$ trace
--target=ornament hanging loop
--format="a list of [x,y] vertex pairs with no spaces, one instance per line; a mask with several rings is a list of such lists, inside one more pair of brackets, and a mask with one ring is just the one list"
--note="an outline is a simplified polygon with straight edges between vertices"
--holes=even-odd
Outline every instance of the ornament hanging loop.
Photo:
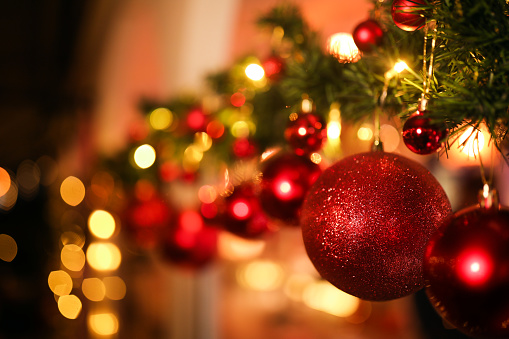
[[479,191],[478,198],[479,203],[481,208],[488,211],[491,210],[498,210],[499,208],[499,200],[498,193],[495,189],[491,188],[489,184],[484,184],[483,189]]

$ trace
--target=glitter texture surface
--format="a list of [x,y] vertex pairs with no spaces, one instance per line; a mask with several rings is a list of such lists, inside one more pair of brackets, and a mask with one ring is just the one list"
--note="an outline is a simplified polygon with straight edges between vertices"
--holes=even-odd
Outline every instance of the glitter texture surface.
[[380,152],[368,152],[354,155],[343,159],[328,168],[318,179],[310,190],[304,203],[301,222],[304,242],[308,255],[321,276],[343,291],[366,300],[380,301],[394,299],[414,293],[423,287],[422,259],[427,241],[440,224],[451,212],[450,203],[442,187],[427,169],[414,161],[395,154]]

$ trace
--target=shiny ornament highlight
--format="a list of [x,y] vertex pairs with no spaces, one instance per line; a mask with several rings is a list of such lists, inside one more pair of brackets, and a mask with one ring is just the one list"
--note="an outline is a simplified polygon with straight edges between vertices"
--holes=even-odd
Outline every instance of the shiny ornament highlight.
[[372,19],[367,19],[369,20],[364,21],[357,25],[353,32],[353,38],[356,45],[362,52],[369,52],[376,46],[380,46],[383,41],[384,32],[378,22]]
[[324,143],[327,138],[327,125],[320,115],[313,113],[299,113],[296,119],[290,120],[285,131],[285,138],[297,155],[301,155],[310,154],[318,151],[322,148]]
[[426,23],[426,19],[423,15],[423,11],[416,9],[420,7],[427,6],[427,2],[424,0],[394,0],[392,5],[391,12],[393,20],[396,26],[403,30],[411,32],[419,29],[423,27]]
[[447,130],[443,127],[432,123],[430,118],[426,115],[425,111],[422,112],[418,111],[407,119],[403,126],[402,137],[405,144],[411,151],[417,154],[424,155],[430,154],[440,150],[443,146],[443,141],[447,134]]
[[423,287],[422,260],[427,241],[442,221],[450,214],[451,208],[448,198],[438,182],[429,171],[416,162],[395,154],[380,152],[369,152],[355,155],[342,159],[324,171],[310,190],[304,203],[301,223],[304,242],[308,255],[315,267],[322,277],[345,292],[366,300],[381,301],[395,299],[412,294]]

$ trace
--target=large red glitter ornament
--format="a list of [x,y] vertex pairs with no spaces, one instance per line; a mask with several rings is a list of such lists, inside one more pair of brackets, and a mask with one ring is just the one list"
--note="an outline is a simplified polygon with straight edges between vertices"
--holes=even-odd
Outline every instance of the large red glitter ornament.
[[353,38],[355,43],[359,50],[363,52],[368,52],[372,50],[374,46],[379,46],[382,42],[384,33],[378,22],[372,19],[367,19],[369,20],[364,21],[357,25],[353,32]]
[[222,206],[220,207],[221,219],[224,228],[228,231],[238,236],[246,238],[256,238],[270,232],[269,220],[266,214],[262,210],[261,206],[258,199],[254,184],[247,182],[234,187],[233,193],[224,199]]
[[428,5],[426,0],[393,0],[391,12],[393,20],[397,27],[403,30],[408,31],[414,31],[419,29],[423,27],[426,23],[426,19],[423,15],[423,11],[415,8],[423,7]]
[[423,155],[430,154],[435,152],[442,148],[443,144],[443,139],[447,136],[447,131],[444,127],[432,123],[431,119],[426,115],[426,111],[418,111],[407,119],[403,126],[402,137],[405,144],[412,152]]
[[164,258],[175,264],[194,268],[203,266],[211,261],[215,258],[217,247],[218,230],[205,224],[199,212],[192,210],[189,210],[180,212],[174,225],[171,225],[163,242],[162,251]]
[[300,155],[309,154],[318,151],[322,148],[327,136],[326,123],[320,115],[312,113],[300,113],[297,117],[292,120],[290,120],[285,131],[285,138],[296,154]]
[[427,294],[432,305],[443,318],[463,332],[470,336],[484,338],[509,338],[509,209],[487,209],[475,206],[459,211],[446,220],[441,228],[431,239],[426,249],[424,263],[424,274]]
[[399,298],[415,292],[423,287],[422,260],[426,243],[439,224],[451,211],[450,203],[443,189],[429,171],[416,162],[395,154],[380,152],[370,152],[358,154],[342,159],[324,171],[310,190],[304,203],[301,222],[304,242],[308,255],[321,276],[343,291],[363,299],[379,301]]
[[308,157],[304,157],[293,154],[288,154],[282,153],[269,158],[263,165],[260,199],[263,210],[270,216],[291,225],[299,225],[300,210],[306,195],[309,189],[322,172],[320,167],[311,161]]

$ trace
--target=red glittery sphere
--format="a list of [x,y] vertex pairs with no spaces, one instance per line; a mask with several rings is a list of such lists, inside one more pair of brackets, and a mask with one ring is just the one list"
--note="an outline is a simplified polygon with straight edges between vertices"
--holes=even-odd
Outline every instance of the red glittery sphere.
[[285,131],[285,138],[296,154],[300,155],[309,154],[318,151],[322,148],[327,136],[326,124],[321,116],[313,113],[300,113],[295,120],[290,120]]
[[355,43],[359,50],[364,52],[368,52],[372,50],[374,46],[378,46],[382,43],[383,39],[383,31],[377,21],[369,19],[364,21],[357,25],[353,32],[353,38]]
[[221,207],[221,220],[225,229],[230,232],[238,236],[246,238],[256,238],[270,232],[269,221],[268,216],[263,212],[253,183],[244,183],[235,187],[233,193],[224,199],[224,202]]
[[423,27],[426,22],[425,18],[422,10],[415,10],[419,7],[427,6],[427,2],[424,0],[394,0],[392,6],[391,12],[393,20],[397,27],[403,30],[408,31],[414,31]]
[[291,225],[299,225],[300,210],[306,195],[309,189],[322,172],[320,167],[311,161],[308,157],[304,157],[293,154],[287,154],[283,153],[274,156],[268,159],[263,165],[260,199],[263,210],[270,216]]
[[426,116],[425,112],[420,112],[418,111],[406,120],[405,124],[403,126],[402,137],[405,144],[412,152],[423,155],[430,154],[435,152],[442,148],[443,144],[443,140],[447,134],[446,129],[441,126],[432,123],[430,118]]
[[424,272],[426,291],[431,303],[442,317],[461,331],[473,337],[490,338],[509,338],[509,209],[489,210],[475,206],[460,211],[446,220],[441,228],[430,240],[425,253]]
[[413,293],[423,287],[422,261],[425,245],[442,220],[450,214],[451,208],[448,198],[438,182],[429,171],[416,162],[395,154],[380,152],[370,152],[355,155],[342,159],[324,171],[310,190],[304,203],[301,223],[304,242],[308,255],[321,276],[343,291],[363,299],[379,301],[399,298]]

